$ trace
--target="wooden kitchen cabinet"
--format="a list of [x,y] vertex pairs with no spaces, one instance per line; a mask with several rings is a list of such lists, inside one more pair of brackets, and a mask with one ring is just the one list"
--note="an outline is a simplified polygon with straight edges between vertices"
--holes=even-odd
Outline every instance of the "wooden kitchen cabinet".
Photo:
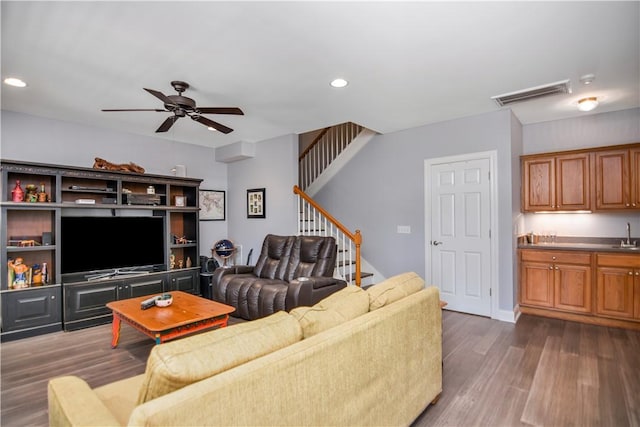
[[542,250],[520,250],[520,305],[547,308],[579,313],[590,313],[592,309],[592,279],[591,254],[586,252],[566,252]]
[[635,319],[640,320],[640,255],[612,254],[598,254],[596,272],[596,314],[624,319]]
[[567,154],[523,156],[522,161],[522,208],[523,212],[548,211],[556,211],[587,210],[591,209],[590,162],[590,153],[571,153]]
[[630,149],[620,149],[596,152],[594,156],[595,160],[596,201],[595,210],[624,210],[633,209],[640,210],[640,148],[635,147]]

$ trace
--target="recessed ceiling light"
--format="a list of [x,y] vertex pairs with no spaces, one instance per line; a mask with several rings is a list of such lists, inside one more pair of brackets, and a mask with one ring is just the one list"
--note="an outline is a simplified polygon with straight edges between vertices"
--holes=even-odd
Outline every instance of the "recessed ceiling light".
[[344,87],[348,85],[348,83],[345,79],[339,78],[335,79],[329,84],[333,87],[336,88],[340,88]]
[[598,101],[597,97],[589,97],[581,99],[578,102],[578,109],[581,111],[590,111],[594,109],[598,106]]
[[218,130],[212,127],[208,127],[206,128],[210,131],[216,131]]
[[12,77],[9,77],[4,79],[4,83],[11,86],[18,87],[22,88],[27,86],[25,82],[20,79]]

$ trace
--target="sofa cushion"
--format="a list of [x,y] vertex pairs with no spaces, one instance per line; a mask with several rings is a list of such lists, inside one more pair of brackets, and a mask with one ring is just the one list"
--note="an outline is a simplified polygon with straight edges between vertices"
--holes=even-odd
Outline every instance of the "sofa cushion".
[[369,311],[369,298],[367,293],[359,287],[353,286],[348,286],[334,293],[311,307],[297,307],[289,313],[299,321],[303,331],[304,338],[307,338],[366,313]]
[[389,278],[378,284],[369,287],[366,292],[369,296],[370,311],[383,307],[418,291],[424,288],[425,282],[419,275],[414,272],[407,272]]
[[152,350],[147,362],[144,381],[138,394],[138,405],[224,371],[294,343],[301,340],[303,336],[299,322],[292,316],[282,311],[264,318],[196,335],[156,346]]

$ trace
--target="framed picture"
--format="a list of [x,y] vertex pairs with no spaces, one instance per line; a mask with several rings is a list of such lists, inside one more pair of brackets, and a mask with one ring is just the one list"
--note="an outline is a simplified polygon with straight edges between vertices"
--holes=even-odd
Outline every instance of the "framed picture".
[[251,189],[247,190],[247,218],[266,218],[266,209],[265,188],[259,188],[257,189]]
[[185,196],[175,196],[175,206],[178,207],[185,207],[186,205],[186,200]]
[[201,189],[199,193],[199,202],[200,214],[199,219],[202,221],[225,221],[225,210],[226,206],[225,195],[225,191],[213,190],[203,190]]

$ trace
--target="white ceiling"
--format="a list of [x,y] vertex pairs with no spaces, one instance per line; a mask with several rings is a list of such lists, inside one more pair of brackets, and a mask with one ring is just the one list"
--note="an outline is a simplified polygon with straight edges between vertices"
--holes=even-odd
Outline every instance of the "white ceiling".
[[[16,76],[28,81],[28,88],[19,89],[2,85],[1,109],[213,147],[240,141],[255,142],[286,134],[307,132],[351,120],[381,134],[499,109],[491,97],[569,78],[573,92],[510,106],[523,125],[589,114],[576,111],[576,101],[585,96],[599,96],[602,104],[593,113],[640,107],[640,1],[566,2],[271,2],[154,2],[28,2],[1,1],[2,24],[1,77]],[[151,88],[168,95],[175,93],[169,83],[181,79],[193,86],[185,94],[202,107],[241,107],[245,116],[211,115],[206,116],[236,130],[226,136],[186,118],[180,120],[165,134],[153,133],[170,113],[146,112],[101,113],[104,108],[162,108],[162,103],[142,88]],[[344,89],[330,88],[329,81],[342,76],[351,83]],[[585,86],[578,79],[588,72],[596,75],[593,85]]]

